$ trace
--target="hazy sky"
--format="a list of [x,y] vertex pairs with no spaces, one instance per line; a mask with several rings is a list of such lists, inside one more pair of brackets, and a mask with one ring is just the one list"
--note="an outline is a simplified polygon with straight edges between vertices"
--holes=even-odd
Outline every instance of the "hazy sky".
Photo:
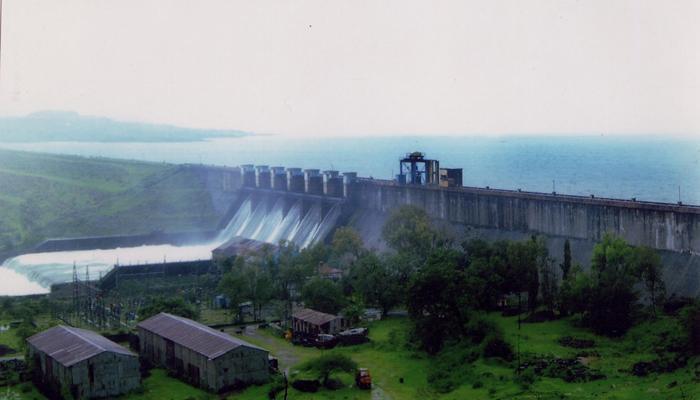
[[628,1],[604,0],[554,1],[440,1],[374,1],[88,0],[4,0],[0,76],[0,115],[20,115],[40,110],[73,110],[85,114],[196,127],[240,129],[264,133],[343,135],[364,134],[663,133],[700,134],[700,0]]

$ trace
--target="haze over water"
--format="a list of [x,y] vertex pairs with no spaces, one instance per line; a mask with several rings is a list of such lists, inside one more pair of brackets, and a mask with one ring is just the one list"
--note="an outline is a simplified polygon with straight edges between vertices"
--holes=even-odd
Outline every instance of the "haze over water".
[[557,193],[629,199],[635,197],[639,200],[677,203],[679,185],[681,189],[681,200],[687,204],[700,204],[700,137],[672,138],[616,136],[551,137],[427,137],[327,138],[271,136],[252,136],[247,137],[182,143],[75,143],[71,142],[0,144],[4,148],[52,153],[178,163],[198,163],[235,166],[243,164],[256,164],[355,171],[360,175],[388,179],[398,172],[398,158],[409,151],[424,151],[429,158],[438,159],[443,167],[464,168],[464,186],[472,186],[545,192],[551,192],[554,184]]

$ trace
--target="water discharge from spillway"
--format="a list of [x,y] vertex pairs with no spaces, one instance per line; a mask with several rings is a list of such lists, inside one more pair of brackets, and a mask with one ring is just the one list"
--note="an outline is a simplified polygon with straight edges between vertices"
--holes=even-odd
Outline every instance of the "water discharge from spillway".
[[157,263],[165,261],[188,261],[210,259],[212,250],[237,236],[275,244],[283,240],[294,243],[302,249],[323,240],[334,227],[340,215],[340,205],[325,206],[319,201],[304,202],[299,199],[292,199],[281,196],[277,199],[265,197],[256,202],[251,196],[244,199],[234,215],[213,241],[206,243],[182,246],[164,245],[147,245],[137,247],[23,254],[7,260],[0,266],[0,295],[18,295],[44,293],[48,292],[51,284],[71,281],[75,263],[80,279],[84,279],[87,265],[91,279],[95,279],[111,270],[115,264],[126,265]]

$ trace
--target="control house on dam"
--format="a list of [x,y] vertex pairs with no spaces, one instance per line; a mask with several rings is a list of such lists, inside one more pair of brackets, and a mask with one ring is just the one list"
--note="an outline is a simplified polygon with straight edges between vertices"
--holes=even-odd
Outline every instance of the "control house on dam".
[[355,172],[324,171],[308,169],[245,165],[238,168],[227,168],[223,175],[224,185],[238,193],[227,217],[223,235],[230,237],[241,237],[272,243],[288,240],[304,247],[327,239],[336,226],[349,225],[358,231],[368,247],[384,249],[380,230],[393,209],[406,205],[422,207],[436,223],[444,224],[462,238],[505,239],[517,240],[539,235],[546,237],[551,255],[556,259],[562,258],[564,240],[570,240],[574,260],[587,267],[594,245],[607,233],[618,235],[633,245],[650,247],[659,251],[665,264],[665,276],[669,293],[684,295],[700,295],[700,206],[603,198],[593,196],[578,196],[462,186],[462,169],[440,167],[439,161],[428,159],[423,153],[413,152],[399,160],[399,173],[393,181],[358,177]]

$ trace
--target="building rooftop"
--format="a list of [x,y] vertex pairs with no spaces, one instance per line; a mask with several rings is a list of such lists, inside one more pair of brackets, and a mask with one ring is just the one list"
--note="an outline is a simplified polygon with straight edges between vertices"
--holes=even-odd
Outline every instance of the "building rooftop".
[[139,323],[137,327],[141,328],[163,337],[205,356],[210,359],[214,359],[232,350],[241,346],[266,351],[268,351],[249,343],[186,318],[166,313],[160,313]]
[[321,325],[336,319],[340,317],[331,314],[327,314],[322,312],[310,309],[304,308],[296,311],[292,316],[297,319],[310,323],[314,325]]
[[40,351],[46,354],[64,366],[68,367],[82,361],[90,358],[104,352],[111,352],[136,357],[136,355],[124,347],[92,331],[60,325],[32,336],[27,339],[28,342]]
[[235,236],[222,244],[212,251],[213,255],[229,257],[234,256],[246,256],[261,251],[266,246],[274,248],[275,246],[269,243],[252,239],[248,239],[240,236]]

